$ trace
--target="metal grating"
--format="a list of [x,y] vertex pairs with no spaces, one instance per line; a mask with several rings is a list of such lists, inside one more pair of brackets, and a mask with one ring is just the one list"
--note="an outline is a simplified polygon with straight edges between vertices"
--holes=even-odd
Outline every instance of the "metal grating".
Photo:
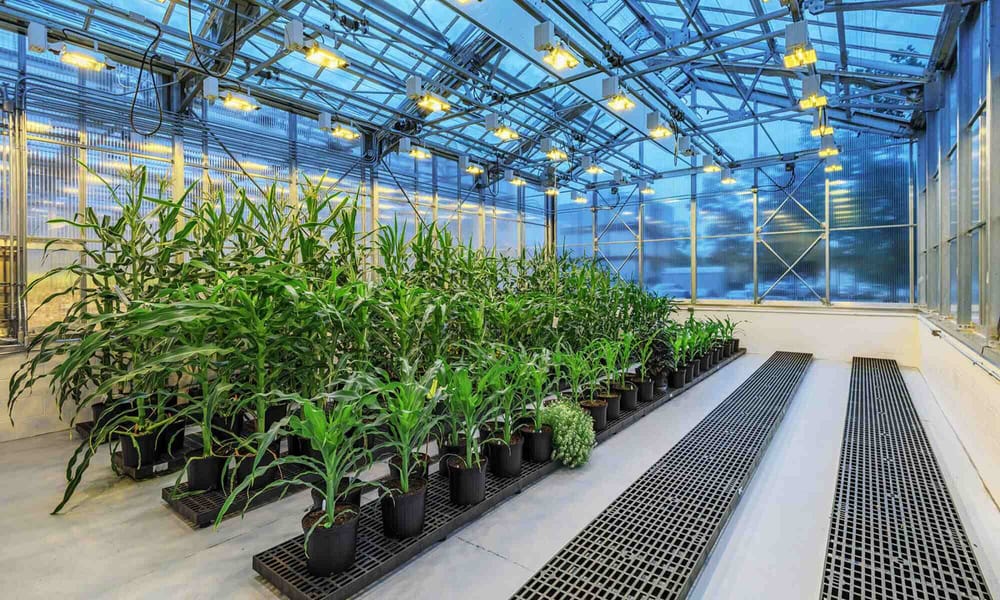
[[851,381],[840,466],[832,513],[821,594],[822,599],[862,598],[867,599],[990,599],[988,588],[896,362],[888,359],[853,358]]
[[686,596],[748,483],[812,358],[809,354],[777,352],[562,549],[512,597],[525,600],[651,598],[676,599]]
[[[447,482],[436,476],[430,477],[424,531],[420,536],[401,541],[387,539],[382,536],[378,502],[370,502],[362,506],[356,562],[349,571],[330,577],[316,577],[308,574],[301,535],[253,556],[253,569],[283,593],[296,600],[339,600],[350,597],[389,574],[432,545],[445,539],[451,533],[490,510],[504,500],[536,482],[558,468],[558,463],[551,461],[544,463],[526,462],[519,478],[499,479],[488,473],[486,498],[482,503],[469,507],[457,507],[450,504]],[[744,348],[682,388],[670,391],[611,422],[597,437],[597,443],[601,443],[658,407],[690,389],[718,370],[745,354]]]

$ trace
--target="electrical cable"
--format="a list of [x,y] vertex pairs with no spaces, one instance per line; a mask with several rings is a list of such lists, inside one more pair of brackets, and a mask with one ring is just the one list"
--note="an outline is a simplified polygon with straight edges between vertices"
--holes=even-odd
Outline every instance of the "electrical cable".
[[[163,127],[163,108],[159,93],[156,91],[155,80],[155,73],[152,59],[149,55],[162,36],[162,29],[156,21],[146,20],[146,24],[153,26],[157,33],[144,52],[141,60],[136,84],[130,105],[129,116],[129,123],[134,132],[143,136],[153,136]],[[145,132],[136,125],[135,116],[137,102],[142,84],[143,76],[148,62],[149,75],[154,87],[153,95],[156,101],[157,115],[156,126]]]
[[235,58],[237,42],[237,33],[239,22],[239,11],[234,8],[234,19],[230,60],[223,70],[217,73],[212,71],[203,61],[199,52],[194,38],[192,14],[193,12],[192,0],[187,0],[187,5],[188,37],[191,45],[192,53],[198,64],[206,75],[218,78],[224,78],[228,73],[235,62]]

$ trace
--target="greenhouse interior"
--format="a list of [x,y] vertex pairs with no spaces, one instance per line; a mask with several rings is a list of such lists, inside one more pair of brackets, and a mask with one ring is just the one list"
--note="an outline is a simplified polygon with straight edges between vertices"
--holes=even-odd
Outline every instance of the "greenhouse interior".
[[8,409],[0,424],[0,596],[7,598],[178,598],[632,600],[669,599],[1000,599],[1000,167],[1000,73],[1000,0],[0,0],[0,375]]

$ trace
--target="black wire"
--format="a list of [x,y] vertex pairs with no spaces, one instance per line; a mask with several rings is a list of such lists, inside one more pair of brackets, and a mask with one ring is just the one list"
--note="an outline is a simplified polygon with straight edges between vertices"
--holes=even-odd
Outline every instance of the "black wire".
[[193,55],[205,74],[218,78],[222,78],[226,76],[234,63],[237,43],[237,31],[239,24],[239,10],[234,7],[234,18],[231,53],[230,60],[224,69],[218,73],[213,72],[210,67],[206,66],[201,57],[194,39],[192,15],[193,9],[192,4],[192,0],[187,0],[187,5],[188,35],[192,50]]
[[[155,75],[153,67],[153,62],[149,55],[162,36],[162,28],[154,21],[147,20],[146,23],[154,27],[157,33],[144,52],[140,63],[138,76],[129,111],[129,122],[133,131],[143,136],[151,136],[156,134],[161,128],[163,124],[163,108],[159,93],[156,88]],[[143,132],[135,123],[135,109],[142,84],[143,76],[147,66],[147,60],[150,78],[153,84],[153,94],[156,102],[157,112],[157,124],[151,131]]]

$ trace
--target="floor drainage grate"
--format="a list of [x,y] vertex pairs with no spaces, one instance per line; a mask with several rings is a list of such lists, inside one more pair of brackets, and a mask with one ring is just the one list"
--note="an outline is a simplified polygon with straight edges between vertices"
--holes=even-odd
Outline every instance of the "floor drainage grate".
[[809,354],[777,352],[562,549],[513,596],[517,599],[544,600],[564,599],[585,600],[629,598],[642,599],[678,599],[686,596],[763,454],[812,358]]
[[866,599],[989,599],[989,591],[895,360],[854,358],[839,472],[831,520],[821,595],[823,599],[861,598]]
[[[540,480],[558,468],[558,463],[551,461],[543,463],[525,462],[521,475],[517,478],[501,479],[487,473],[487,498],[480,504],[469,507],[458,507],[450,504],[447,481],[433,472],[429,478],[424,532],[420,536],[400,541],[382,537],[379,502],[369,502],[362,507],[356,561],[349,571],[329,577],[314,577],[307,572],[303,546],[303,536],[300,535],[253,556],[253,569],[284,594],[296,600],[340,600],[351,597],[406,563],[418,554],[493,508],[507,498]],[[742,349],[684,387],[663,394],[653,402],[645,403],[611,423],[597,437],[598,444],[630,425],[639,418],[690,389],[721,368],[745,354]]]

